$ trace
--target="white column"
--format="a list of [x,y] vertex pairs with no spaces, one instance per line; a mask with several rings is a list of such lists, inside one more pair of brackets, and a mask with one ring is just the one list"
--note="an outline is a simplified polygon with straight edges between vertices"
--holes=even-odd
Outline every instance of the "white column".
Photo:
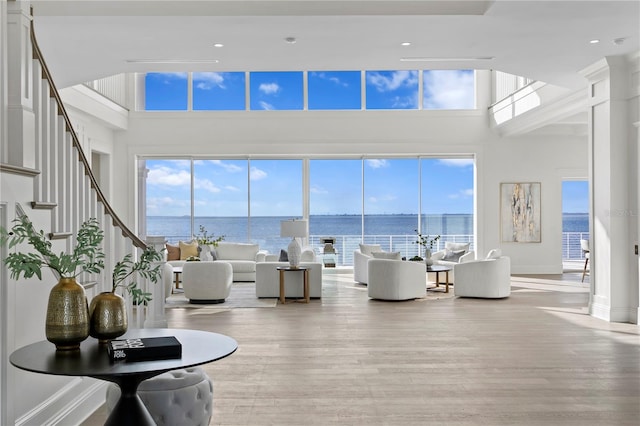
[[7,70],[8,82],[8,105],[7,122],[8,134],[7,155],[6,160],[11,165],[35,168],[35,121],[33,109],[32,88],[32,48],[30,40],[30,2],[26,1],[7,2],[7,40],[8,66]]
[[[635,210],[636,218],[636,235],[634,247],[634,250],[640,250],[640,170],[640,120],[632,124],[636,127],[636,165],[635,169],[636,175],[635,181],[636,185],[636,212]],[[638,305],[636,309],[636,317],[634,322],[639,325],[640,321],[640,255],[634,251],[636,258],[636,270],[637,274],[636,279],[636,285],[637,296],[636,301]],[[640,111],[636,111],[638,115],[640,115]],[[640,85],[640,80],[635,80],[639,82],[638,85]],[[638,92],[640,92],[640,86],[638,88]],[[640,93],[638,95],[640,98]]]
[[[3,1],[0,4],[0,148],[0,163],[6,163],[8,160],[7,139],[8,135],[7,126],[8,98],[7,92],[8,88],[7,73],[8,54],[7,31],[7,3]],[[2,419],[0,415],[0,420]]]
[[631,215],[636,203],[632,203],[630,177],[636,173],[631,171],[630,150],[631,123],[629,119],[630,91],[629,65],[625,56],[608,57],[585,69],[582,74],[588,79],[589,129],[589,149],[592,229],[590,231],[592,248],[591,253],[591,289],[590,312],[593,316],[613,322],[633,322],[637,314],[637,297],[631,298],[631,294],[636,292],[637,280],[631,268],[633,256],[630,229],[635,229],[635,218]]
[[[165,260],[161,262],[162,278],[156,283],[148,283],[148,289],[152,294],[152,298],[147,307],[147,311],[144,326],[146,328],[166,328],[168,325],[165,313],[165,286],[172,282],[173,274],[173,269]],[[153,236],[146,239],[147,244],[154,247],[159,252],[163,252],[166,240],[164,236]]]

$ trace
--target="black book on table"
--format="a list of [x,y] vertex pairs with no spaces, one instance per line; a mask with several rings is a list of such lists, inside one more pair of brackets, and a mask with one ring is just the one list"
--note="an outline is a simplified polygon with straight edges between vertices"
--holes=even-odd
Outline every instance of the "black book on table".
[[113,361],[145,361],[166,359],[181,358],[182,352],[182,347],[180,342],[173,336],[167,336],[165,337],[139,338],[127,339],[111,340],[108,345],[108,352],[109,358]]

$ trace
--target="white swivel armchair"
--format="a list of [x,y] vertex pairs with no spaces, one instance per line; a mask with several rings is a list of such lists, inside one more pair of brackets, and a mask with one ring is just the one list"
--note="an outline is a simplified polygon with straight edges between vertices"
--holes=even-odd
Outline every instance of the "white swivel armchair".
[[373,258],[368,261],[368,296],[373,299],[392,300],[407,300],[426,296],[426,264],[423,262],[419,262]]
[[510,258],[506,256],[501,256],[497,258],[489,258],[461,263],[454,266],[455,276],[454,295],[462,297],[491,298],[504,298],[510,296]]
[[192,303],[222,303],[229,296],[233,279],[233,270],[230,263],[222,261],[195,261],[193,262],[185,262],[182,273],[184,296]]

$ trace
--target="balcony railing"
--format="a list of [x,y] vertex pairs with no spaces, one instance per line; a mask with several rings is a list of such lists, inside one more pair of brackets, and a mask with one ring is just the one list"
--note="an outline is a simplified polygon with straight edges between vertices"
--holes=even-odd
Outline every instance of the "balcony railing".
[[[361,235],[343,235],[331,236],[337,240],[334,246],[337,253],[334,257],[338,266],[353,266],[353,252],[358,249],[360,243],[369,244],[380,244],[382,251],[399,251],[403,257],[423,256],[424,248],[414,243],[417,237],[411,233],[410,235],[365,235],[363,241]],[[584,254],[581,249],[580,239],[589,239],[589,232],[563,232],[562,237],[562,248],[563,260],[584,260]],[[450,235],[442,235],[439,241],[434,244],[433,252],[443,250],[445,242],[470,243],[470,250],[475,250],[472,234],[452,234]],[[273,236],[273,238],[263,241],[254,241],[260,244],[260,249],[273,253],[277,253],[288,245],[290,239],[284,239],[279,236]],[[324,246],[319,239],[328,237],[325,235],[310,235],[308,244],[319,254]],[[166,236],[168,241],[177,244],[178,240],[188,241],[192,238],[188,236]]]

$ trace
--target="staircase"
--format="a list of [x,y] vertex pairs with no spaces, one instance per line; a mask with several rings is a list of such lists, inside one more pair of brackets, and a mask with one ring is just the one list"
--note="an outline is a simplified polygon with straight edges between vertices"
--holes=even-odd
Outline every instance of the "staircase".
[[[34,167],[0,163],[0,172],[3,178],[9,174],[33,181],[33,198],[29,205],[16,204],[16,212],[8,211],[8,221],[18,215],[25,214],[30,217],[36,229],[47,229],[50,240],[61,240],[62,250],[68,250],[75,245],[75,236],[81,224],[89,218],[97,218],[104,232],[105,270],[100,274],[84,274],[77,278],[87,287],[89,298],[102,291],[110,291],[113,266],[130,252],[136,260],[147,244],[129,229],[118,216],[102,192],[85,153],[42,55],[36,39],[32,20],[30,41],[33,55],[32,72],[33,129],[23,129],[24,134],[32,132],[35,136]],[[128,302],[129,328],[137,328],[166,326],[164,315],[164,287],[161,281],[155,284],[141,277],[134,277],[140,288],[153,294],[153,301],[147,306],[134,307],[127,294],[123,295]]]

